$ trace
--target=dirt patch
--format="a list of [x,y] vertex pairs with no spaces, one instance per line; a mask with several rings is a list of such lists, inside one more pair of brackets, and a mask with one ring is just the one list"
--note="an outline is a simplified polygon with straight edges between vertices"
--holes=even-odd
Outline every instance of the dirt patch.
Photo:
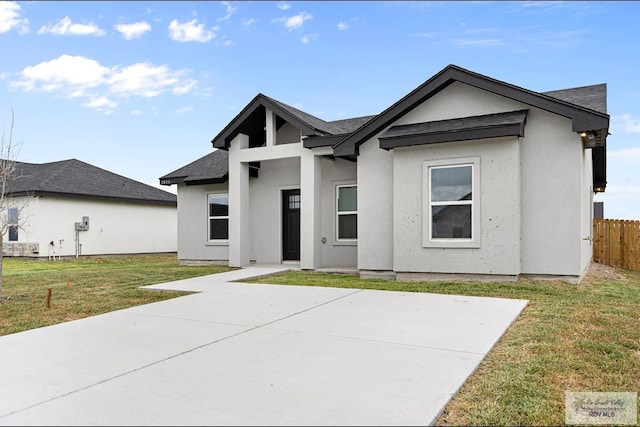
[[586,274],[582,282],[585,285],[592,285],[611,280],[625,282],[630,282],[630,278],[625,275],[616,267],[606,265],[592,262],[588,269]]

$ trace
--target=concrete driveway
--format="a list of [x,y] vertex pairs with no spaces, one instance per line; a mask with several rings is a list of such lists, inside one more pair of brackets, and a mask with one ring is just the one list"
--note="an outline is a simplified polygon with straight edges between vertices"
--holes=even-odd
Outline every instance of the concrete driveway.
[[431,425],[451,398],[526,305],[527,301],[517,300],[366,290],[231,283],[235,280],[282,271],[287,268],[254,266],[241,270],[150,286],[154,289],[194,290],[200,293],[66,323],[0,337],[0,425]]

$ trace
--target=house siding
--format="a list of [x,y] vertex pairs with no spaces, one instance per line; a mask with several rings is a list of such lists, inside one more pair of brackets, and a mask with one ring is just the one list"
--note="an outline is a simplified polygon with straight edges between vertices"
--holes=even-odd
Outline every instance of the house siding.
[[[394,149],[394,271],[399,272],[411,272],[516,275],[520,272],[520,190],[519,143],[518,138],[510,137],[477,141],[461,142]],[[423,217],[429,192],[424,186],[424,173],[423,162],[429,160],[439,160],[454,161],[470,157],[479,157],[479,182],[475,182],[474,209],[480,209],[480,224],[475,224],[474,233],[480,233],[478,248],[461,248],[423,247]]]
[[[84,216],[89,216],[89,230],[79,232],[82,255],[99,255],[176,252],[177,229],[176,224],[177,212],[174,206],[153,206],[131,203],[38,196],[39,197],[18,198],[29,202],[20,214],[27,221],[19,232],[19,242],[38,243],[40,257],[57,256],[76,256],[75,235],[75,222],[80,222]],[[55,242],[52,247],[49,242]]]
[[258,178],[250,178],[249,182],[250,240],[250,260],[259,263],[280,263],[282,259],[282,240],[281,191],[287,189],[300,188],[300,158],[289,158],[285,159],[262,161]]
[[[319,267],[356,267],[358,260],[358,242],[351,242],[347,243],[336,241],[336,185],[357,184],[357,165],[353,162],[341,159],[330,160],[322,158],[321,163],[322,184],[321,193],[321,237],[325,238],[326,243],[320,243],[321,250],[319,263]],[[358,241],[363,236],[358,232]],[[357,212],[361,212],[360,205]]]
[[[385,237],[393,241],[393,269],[397,272],[438,272],[513,275],[523,274],[579,276],[587,265],[591,248],[582,239],[590,219],[590,167],[587,153],[582,147],[579,136],[571,130],[571,120],[459,82],[455,82],[386,127],[406,124],[528,109],[525,137],[519,139],[514,137],[446,143],[393,149],[387,157],[393,158],[391,166],[374,160],[384,158],[376,136],[360,146],[358,162],[359,199],[363,197],[361,219],[361,235],[385,235],[376,239],[360,238],[358,267],[362,270],[384,265]],[[422,161],[429,160],[479,156],[481,172],[481,248],[434,249],[422,247]],[[385,214],[384,224],[393,224],[393,230],[379,233],[380,222],[373,218],[380,213],[378,205],[388,206],[393,212]],[[383,181],[392,182],[392,191],[388,190]],[[383,255],[375,256],[379,246]]]
[[178,229],[177,244],[179,262],[200,261],[229,261],[228,243],[216,243],[208,241],[208,194],[228,194],[228,185],[224,184],[213,184],[193,186],[188,186],[184,184],[178,184],[177,198],[179,207],[188,207],[188,209],[178,209],[177,225]]
[[393,151],[387,151],[380,149],[376,138],[375,142],[370,141],[360,146],[360,154],[358,158],[357,176],[358,184],[358,204],[359,212],[358,223],[359,227],[358,252],[358,270],[373,271],[392,271],[394,256],[393,226],[394,222],[393,210],[393,193],[394,187],[393,172],[394,168]]
[[537,275],[579,276],[581,274],[582,228],[581,218],[590,213],[590,208],[581,202],[582,194],[591,188],[582,175],[584,151],[581,144],[579,135],[571,131],[571,120],[543,111],[533,109],[529,114],[523,142],[521,162],[522,166],[522,274]]

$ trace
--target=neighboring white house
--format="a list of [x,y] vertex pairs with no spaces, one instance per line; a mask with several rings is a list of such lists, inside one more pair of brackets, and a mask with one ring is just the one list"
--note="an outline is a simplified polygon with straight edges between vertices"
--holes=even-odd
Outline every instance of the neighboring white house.
[[450,65],[378,115],[327,122],[259,93],[212,141],[215,151],[159,179],[162,185],[178,184],[178,256],[182,262],[225,262],[232,266],[297,261],[303,269],[353,267],[364,277],[394,277],[399,279],[462,278],[514,280],[523,275],[579,282],[590,263],[593,195],[606,187],[606,140],[609,125],[605,84],[539,93]]
[[176,252],[177,230],[176,195],[74,159],[40,164],[16,162],[16,178],[8,184],[6,205],[9,230],[3,237],[3,256],[24,256],[45,258],[90,255],[130,254]]

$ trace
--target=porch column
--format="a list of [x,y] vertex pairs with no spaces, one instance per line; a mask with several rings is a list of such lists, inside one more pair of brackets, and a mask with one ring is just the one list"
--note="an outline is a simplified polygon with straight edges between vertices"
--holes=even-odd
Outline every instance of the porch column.
[[274,146],[276,142],[276,116],[274,112],[269,109],[265,109],[266,111],[266,146]]
[[302,269],[314,269],[320,267],[321,263],[320,249],[319,245],[320,239],[320,207],[321,185],[321,169],[320,158],[308,149],[303,149],[301,154],[300,177],[301,198],[300,211],[301,220],[300,229],[300,265]]
[[228,168],[229,174],[229,266],[235,267],[249,266],[250,254],[249,201],[249,171],[248,163],[240,161],[240,150],[248,148],[249,136],[242,134],[238,134],[230,144],[229,151],[229,164]]

